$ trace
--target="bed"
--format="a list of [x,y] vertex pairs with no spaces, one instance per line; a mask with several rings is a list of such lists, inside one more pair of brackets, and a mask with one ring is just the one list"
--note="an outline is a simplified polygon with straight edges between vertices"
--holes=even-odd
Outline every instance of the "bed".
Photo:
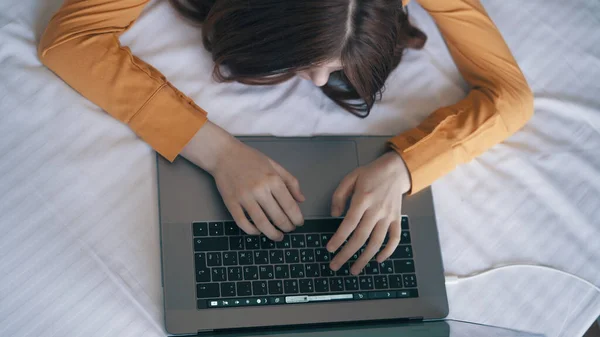
[[[2,0],[0,6],[0,336],[163,336],[155,159],[153,151],[128,130],[70,88],[38,62],[35,46],[47,22],[60,5],[62,0]],[[539,265],[551,268],[504,267],[447,284],[451,318],[565,337],[581,336],[600,314],[600,238],[600,18],[600,2],[593,0],[554,0],[482,1],[505,37],[535,93],[535,116],[520,132],[468,164],[462,166],[433,185],[444,264],[447,275],[474,275],[502,265],[523,264]],[[274,87],[265,88],[213,83],[210,74],[212,65],[208,54],[201,46],[197,27],[180,21],[166,0],[152,1],[135,26],[122,37],[122,42],[164,74],[208,112],[211,119],[235,135],[306,136],[328,134],[356,134],[389,135],[411,128],[437,107],[457,102],[468,91],[430,17],[414,2],[409,5],[411,17],[430,37],[424,51],[410,51],[389,80],[386,93],[369,118],[362,120],[343,112],[306,81],[295,79]]]

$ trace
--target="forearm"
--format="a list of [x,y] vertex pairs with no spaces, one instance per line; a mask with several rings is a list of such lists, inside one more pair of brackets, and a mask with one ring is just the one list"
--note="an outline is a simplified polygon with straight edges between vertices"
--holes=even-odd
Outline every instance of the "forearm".
[[471,91],[467,97],[454,105],[441,108],[435,111],[417,127],[392,138],[389,143],[403,158],[410,170],[412,182],[412,193],[418,192],[452,170],[458,165],[469,161],[507,138],[523,126],[533,114],[533,95],[523,75],[501,35],[478,0],[419,0],[418,2],[431,14],[438,26],[446,42],[451,55],[464,78],[471,87]]
[[148,0],[67,0],[50,22],[40,41],[38,52],[41,61],[73,88],[115,118],[128,125],[141,138],[167,159],[173,160],[201,127],[206,120],[206,112],[200,108],[168,82],[164,76],[154,68],[133,55],[129,49],[120,45],[118,36],[130,27],[142,11]]

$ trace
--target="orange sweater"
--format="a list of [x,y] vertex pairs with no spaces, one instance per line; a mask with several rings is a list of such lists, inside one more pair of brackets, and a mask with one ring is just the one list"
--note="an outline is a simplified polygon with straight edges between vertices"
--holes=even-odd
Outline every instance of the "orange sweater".
[[[133,24],[149,0],[66,0],[62,7],[52,19],[39,44],[39,56],[42,62],[76,90],[119,120],[129,125],[134,132],[168,160],[173,160],[206,121],[206,112],[168,82],[160,72],[133,55],[127,47],[121,47],[118,37]],[[426,187],[458,165],[468,161],[505,139],[523,126],[533,113],[533,97],[525,79],[502,37],[478,0],[417,0],[435,20],[462,75],[472,88],[467,97],[456,104],[436,110],[417,127],[390,139],[390,144],[403,158],[411,174],[413,194]]]

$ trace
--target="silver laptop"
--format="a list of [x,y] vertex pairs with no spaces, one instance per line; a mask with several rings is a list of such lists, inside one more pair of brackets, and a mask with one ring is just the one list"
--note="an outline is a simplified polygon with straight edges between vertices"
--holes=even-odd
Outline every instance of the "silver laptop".
[[[354,169],[373,161],[386,150],[386,137],[327,137],[305,138],[241,137],[242,141],[264,153],[290,171],[299,181],[306,200],[300,207],[306,220],[304,225],[286,236],[283,242],[274,243],[265,237],[243,235],[228,214],[211,176],[181,157],[172,164],[158,156],[158,175],[164,303],[166,330],[173,334],[195,334],[200,332],[229,331],[239,334],[253,334],[251,328],[280,327],[334,324],[311,332],[318,336],[327,331],[340,331],[339,324],[392,321],[403,323],[442,319],[448,314],[448,308],[441,256],[431,190],[427,189],[404,199],[401,243],[389,260],[380,265],[373,260],[358,277],[349,274],[347,266],[334,273],[327,266],[332,257],[323,247],[342,220],[329,217],[331,196],[342,178]],[[372,329],[385,329],[383,335],[397,336],[398,328],[413,330],[422,322],[416,325],[378,326]],[[430,327],[439,333],[422,336],[447,336],[449,324],[438,324]]]

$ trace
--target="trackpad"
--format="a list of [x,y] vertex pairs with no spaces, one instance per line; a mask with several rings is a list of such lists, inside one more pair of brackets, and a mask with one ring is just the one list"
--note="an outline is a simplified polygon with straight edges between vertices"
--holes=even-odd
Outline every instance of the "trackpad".
[[305,202],[300,205],[303,214],[305,218],[330,216],[331,197],[342,179],[353,170],[358,167],[358,156],[355,142],[350,140],[346,141],[296,140],[285,140],[279,139],[275,141],[245,141],[246,144],[262,152],[281,165],[299,180],[301,189],[306,198]]

